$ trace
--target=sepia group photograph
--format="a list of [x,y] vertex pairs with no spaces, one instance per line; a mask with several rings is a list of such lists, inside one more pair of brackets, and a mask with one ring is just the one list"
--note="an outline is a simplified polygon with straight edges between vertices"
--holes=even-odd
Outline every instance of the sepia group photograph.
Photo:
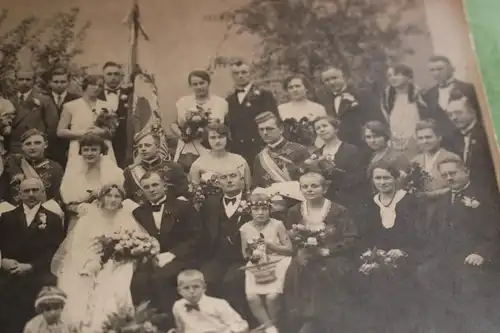
[[0,333],[496,333],[500,331],[500,156],[462,0],[159,0],[0,0]]

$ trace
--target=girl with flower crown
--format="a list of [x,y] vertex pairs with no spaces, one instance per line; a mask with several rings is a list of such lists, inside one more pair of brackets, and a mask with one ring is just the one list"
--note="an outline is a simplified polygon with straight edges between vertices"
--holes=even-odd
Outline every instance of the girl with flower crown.
[[[323,174],[323,170],[312,167],[304,170],[302,175],[299,179],[300,188],[306,200],[292,207],[289,211],[285,222],[288,229],[307,229],[313,231],[319,231],[323,230],[326,236],[322,242],[307,242],[309,246],[302,244],[295,244],[295,255],[286,276],[284,294],[286,311],[290,316],[285,322],[290,323],[289,332],[309,333],[314,332],[324,332],[326,326],[342,324],[336,320],[342,320],[336,314],[351,312],[347,308],[353,291],[349,289],[353,268],[351,264],[355,241],[357,236],[357,230],[346,208],[325,198],[325,194],[328,188],[328,183]],[[327,319],[335,320],[335,323],[328,323]]]
[[[283,286],[286,272],[291,261],[292,245],[282,222],[270,217],[271,209],[271,201],[268,195],[261,193],[253,193],[249,198],[252,220],[244,224],[240,229],[243,255],[249,261],[246,267],[245,278],[245,291],[250,308],[253,314],[257,319],[266,333],[277,333],[276,324],[281,302],[280,296],[283,292]],[[255,271],[258,267],[262,267],[262,271]]]

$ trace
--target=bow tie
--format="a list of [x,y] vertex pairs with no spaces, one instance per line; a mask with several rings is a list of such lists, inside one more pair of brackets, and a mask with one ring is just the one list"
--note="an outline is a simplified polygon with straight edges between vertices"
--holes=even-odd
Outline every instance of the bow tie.
[[200,308],[198,304],[196,304],[186,303],[185,306],[187,312],[194,311],[192,310],[199,311],[200,311]]
[[453,83],[453,81],[450,81],[443,84],[441,84],[440,83],[439,88],[446,88],[450,87]]
[[118,94],[118,90],[106,89],[106,92],[109,94],[113,94],[117,95]]
[[153,212],[160,212],[162,207],[165,202],[165,200],[164,200],[160,201],[161,202],[155,204],[151,203],[151,208]]
[[236,94],[243,93],[245,93],[245,89],[237,88],[236,87],[236,91],[235,89]]
[[233,204],[233,205],[236,204],[236,197],[232,198],[228,198],[226,197],[225,196],[224,201],[226,205]]

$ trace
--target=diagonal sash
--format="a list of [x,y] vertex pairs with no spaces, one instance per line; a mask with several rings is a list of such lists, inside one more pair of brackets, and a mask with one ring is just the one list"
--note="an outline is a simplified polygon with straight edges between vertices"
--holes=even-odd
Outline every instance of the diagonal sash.
[[141,187],[140,181],[146,172],[146,170],[139,164],[131,168],[131,174],[133,179],[139,188],[140,189],[142,190],[142,185]]
[[[41,177],[36,171],[28,162],[24,157],[22,157],[20,162],[20,166],[22,171],[25,176],[26,179],[34,178],[42,180],[41,179]],[[45,163],[44,161],[43,165]]]
[[287,170],[281,169],[270,156],[268,147],[265,147],[258,156],[259,156],[259,160],[263,168],[271,177],[275,182],[287,182],[292,180]]

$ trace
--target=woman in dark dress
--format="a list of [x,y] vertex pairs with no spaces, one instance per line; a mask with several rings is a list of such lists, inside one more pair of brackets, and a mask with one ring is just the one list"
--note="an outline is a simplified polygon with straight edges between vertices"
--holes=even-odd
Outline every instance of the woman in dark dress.
[[359,291],[362,298],[361,316],[366,326],[363,330],[368,332],[381,333],[406,332],[410,331],[415,323],[412,319],[411,314],[418,310],[414,301],[415,291],[417,286],[414,272],[419,255],[418,250],[419,241],[417,237],[415,217],[419,206],[416,198],[405,190],[399,189],[400,170],[390,162],[380,161],[369,168],[369,176],[376,193],[366,204],[364,212],[364,218],[360,220],[359,228],[360,232],[360,254],[366,251],[376,249],[385,251],[387,260],[395,262],[398,267],[392,267],[384,264],[363,276]]
[[285,313],[288,317],[284,321],[290,326],[282,331],[306,333],[326,332],[330,329],[338,331],[329,319],[338,318],[348,311],[347,304],[351,290],[349,283],[354,268],[352,256],[357,235],[356,229],[352,220],[344,207],[326,199],[324,195],[327,189],[327,184],[321,171],[306,170],[299,180],[301,190],[307,200],[290,208],[285,223],[287,230],[299,226],[314,230],[325,230],[327,236],[324,241],[315,246],[305,248],[295,243],[295,255],[286,274],[284,292]]
[[327,178],[330,184],[325,196],[330,200],[337,202],[345,206],[351,210],[356,208],[355,203],[359,202],[359,195],[363,193],[361,184],[365,181],[365,166],[360,158],[359,149],[354,145],[341,141],[337,135],[340,124],[339,120],[327,116],[323,116],[315,119],[313,123],[317,136],[325,143],[313,154],[319,158],[324,158],[329,161],[334,168],[328,172]]

